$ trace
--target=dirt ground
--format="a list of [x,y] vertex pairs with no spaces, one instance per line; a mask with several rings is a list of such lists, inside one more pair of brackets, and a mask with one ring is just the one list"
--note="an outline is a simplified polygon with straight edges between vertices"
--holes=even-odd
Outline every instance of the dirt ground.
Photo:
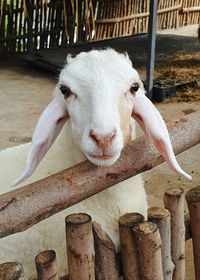
[[[52,98],[52,91],[56,83],[57,77],[23,62],[20,60],[16,59],[11,61],[5,61],[0,63],[0,96],[1,100],[0,107],[0,149],[13,146],[30,141],[33,129],[40,114],[44,108]],[[144,174],[145,184],[146,189],[150,206],[162,206],[162,198],[164,191],[168,188],[176,186],[181,187],[187,192],[191,188],[200,185],[200,144],[183,153],[177,157],[181,165],[186,172],[192,175],[193,181],[189,182],[170,171],[166,164],[162,164],[154,169],[149,171]],[[200,96],[199,87],[192,90],[186,89],[182,92],[179,92],[177,97],[156,105],[166,121],[175,119],[195,111],[199,109],[200,101]],[[187,280],[195,280],[192,265],[192,250],[191,241],[187,241],[186,246]],[[191,74],[197,78],[199,82],[200,68],[200,61],[198,56],[198,64],[190,67]],[[167,69],[173,73],[171,74],[176,76],[174,68]],[[161,70],[158,75],[163,75]],[[195,96],[194,98],[190,96]]]

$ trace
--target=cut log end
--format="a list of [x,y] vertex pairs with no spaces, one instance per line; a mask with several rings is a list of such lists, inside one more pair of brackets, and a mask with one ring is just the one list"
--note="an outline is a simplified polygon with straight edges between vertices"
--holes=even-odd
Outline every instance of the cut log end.
[[170,212],[166,209],[158,207],[152,207],[148,209],[148,217],[151,221],[152,219],[154,220],[158,220],[168,217],[170,214]]
[[144,222],[140,224],[134,226],[133,231],[137,232],[142,235],[145,234],[143,235],[151,234],[157,231],[158,227],[155,223],[149,221],[145,221],[147,222]]
[[38,276],[38,280],[50,279],[54,280],[58,280],[59,278],[56,261],[56,254],[54,250],[48,250],[40,252],[37,256],[36,255],[35,262]]
[[200,202],[200,186],[196,186],[198,187],[195,187],[189,191],[188,191],[186,195],[186,199],[189,203],[189,201],[192,202]]
[[170,188],[165,191],[165,195],[176,197],[179,197],[184,194],[184,190],[181,188]]
[[142,223],[144,221],[144,217],[141,214],[137,213],[128,213],[126,214],[125,214],[119,218],[119,225],[127,228],[133,227],[133,225],[140,223]]
[[17,262],[9,262],[1,264],[0,265],[0,279],[7,280],[20,280],[24,279],[25,280],[23,268],[21,264]]
[[108,234],[104,231],[102,229],[100,225],[101,224],[99,224],[95,222],[93,222],[93,232],[95,239],[95,240],[99,240],[102,244],[108,248],[109,248],[114,251],[116,250],[115,246]]
[[67,216],[65,219],[66,224],[70,224],[79,225],[83,224],[88,223],[91,221],[91,217],[87,214],[83,213],[78,213],[76,214],[72,214]]
[[56,259],[56,254],[54,250],[47,250],[45,251],[44,251],[38,254],[35,259],[36,264],[44,266],[48,265],[50,263]]

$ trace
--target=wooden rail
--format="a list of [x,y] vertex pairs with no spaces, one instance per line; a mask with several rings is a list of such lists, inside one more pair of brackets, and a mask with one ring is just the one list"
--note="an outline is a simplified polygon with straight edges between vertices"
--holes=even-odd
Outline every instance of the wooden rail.
[[[125,147],[120,158],[117,163],[110,167],[100,168],[95,166],[88,161],[83,162],[66,170],[60,172],[37,182],[4,194],[0,196],[0,238],[14,233],[23,231],[42,220],[81,201],[114,185],[137,174],[141,173],[154,167],[163,162],[163,159],[148,140],[146,136],[142,136]],[[193,146],[200,143],[200,127],[199,123],[200,115],[200,110],[182,118],[180,120],[172,122],[168,125],[175,154],[179,154]]]

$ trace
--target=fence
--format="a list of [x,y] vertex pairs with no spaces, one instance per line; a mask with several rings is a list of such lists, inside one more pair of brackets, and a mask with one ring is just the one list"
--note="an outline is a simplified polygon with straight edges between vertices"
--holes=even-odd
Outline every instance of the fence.
[[[114,244],[108,235],[99,224],[92,222],[92,218],[89,215],[82,213],[68,215],[65,220],[66,228],[66,238],[68,262],[68,269],[69,275],[61,279],[65,280],[84,280],[88,279],[95,280],[118,280],[121,275],[126,280],[141,280],[145,279],[154,280],[185,280],[185,241],[192,237],[193,238],[194,260],[196,279],[200,278],[200,247],[199,243],[200,231],[200,186],[190,190],[186,196],[190,214],[190,225],[187,220],[185,232],[184,211],[184,191],[180,188],[173,188],[166,190],[163,199],[165,208],[154,207],[148,208],[148,221],[144,221],[143,216],[137,213],[129,213],[124,215],[119,218],[120,253],[117,253]],[[56,263],[56,254],[54,250],[49,250],[39,253],[35,258],[38,280],[45,280],[49,279],[56,280],[60,279]],[[17,280],[26,280],[21,264],[17,263],[5,263],[0,265],[0,275],[1,279]]]
[[[70,45],[76,43],[94,41],[136,34],[143,32],[147,32],[148,28],[149,8],[149,0],[115,0],[113,1],[105,0],[27,0],[0,0],[0,55],[20,53],[40,49],[50,48]],[[200,23],[200,5],[199,0],[174,0],[168,1],[160,0],[158,6],[158,19],[157,23],[158,29],[176,28],[181,26]]]

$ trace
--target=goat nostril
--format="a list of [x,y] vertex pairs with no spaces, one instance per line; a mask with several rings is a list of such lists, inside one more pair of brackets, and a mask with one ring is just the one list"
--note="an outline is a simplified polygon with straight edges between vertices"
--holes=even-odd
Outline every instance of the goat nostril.
[[90,131],[89,135],[97,145],[103,148],[107,147],[113,140],[115,138],[116,134],[116,132],[114,131],[109,134],[105,136],[102,136],[98,134],[93,131]]
[[112,141],[115,137],[116,136],[116,132],[114,131],[107,136],[108,138],[108,142],[112,142]]
[[96,134],[92,131],[90,131],[89,135],[93,140],[95,142],[98,144],[99,144],[99,140],[100,142],[98,134]]

